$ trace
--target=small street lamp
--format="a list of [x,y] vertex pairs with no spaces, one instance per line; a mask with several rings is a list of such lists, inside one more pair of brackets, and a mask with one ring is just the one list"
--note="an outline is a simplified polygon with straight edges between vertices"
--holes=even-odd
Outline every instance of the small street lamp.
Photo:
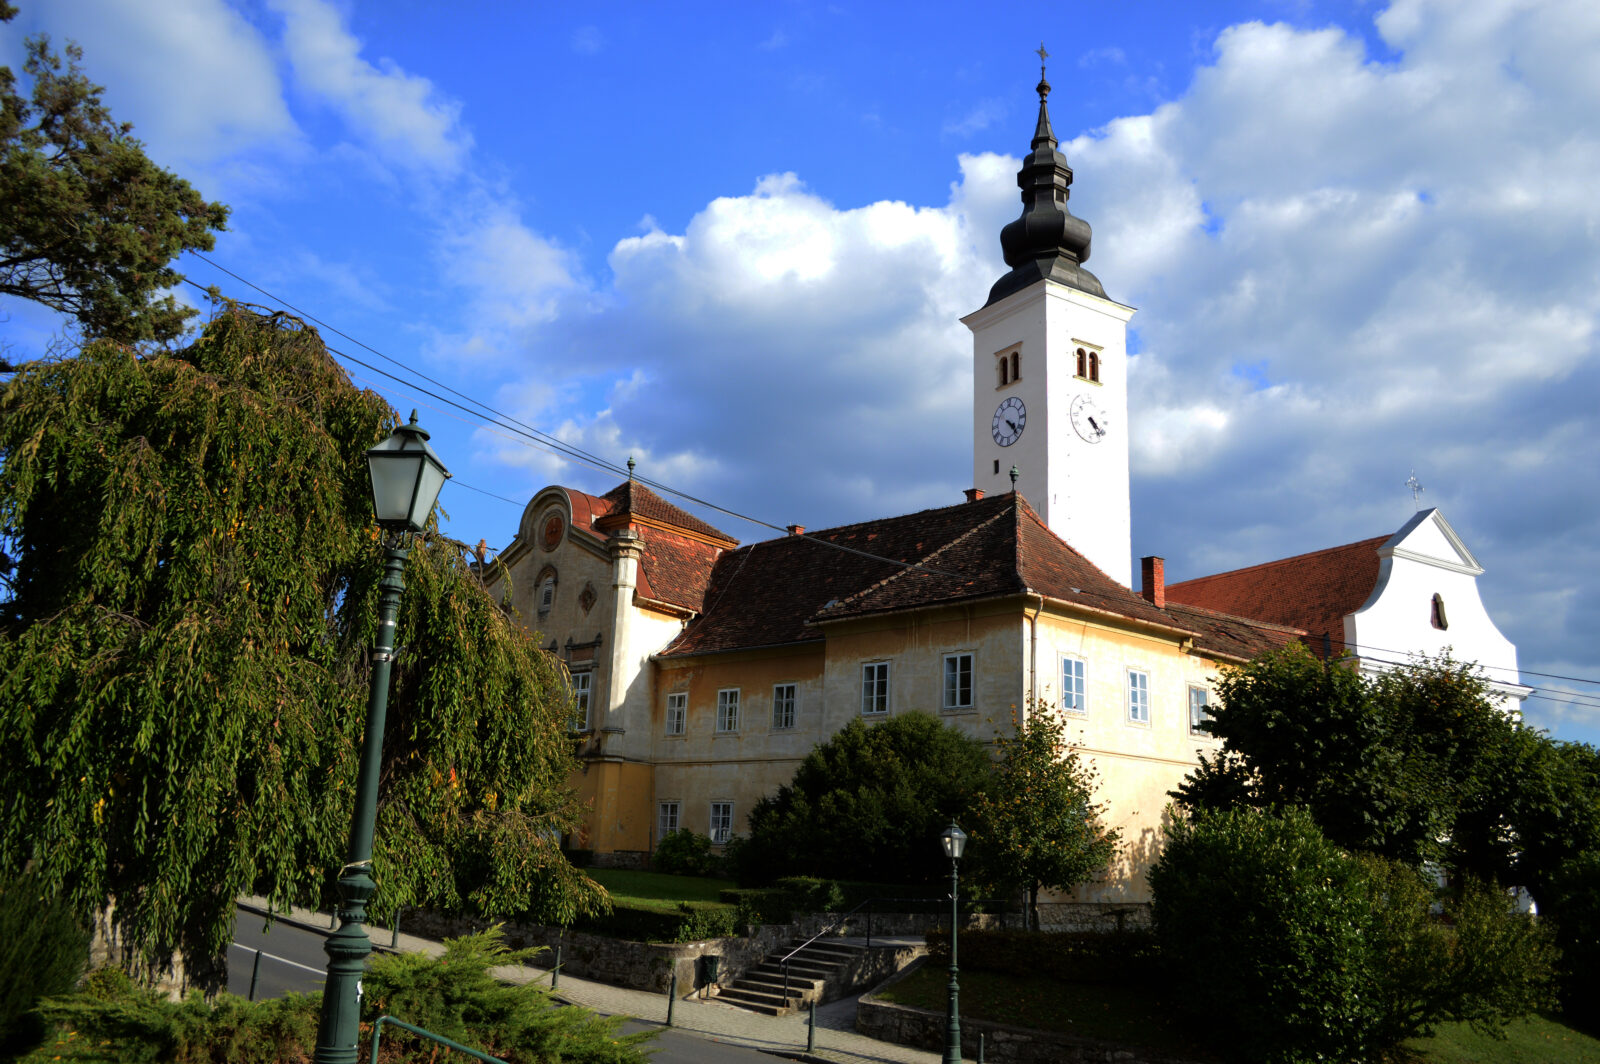
[[940,839],[945,855],[951,860],[951,897],[950,972],[947,1018],[947,1042],[942,1064],[961,1064],[961,1040],[959,1020],[957,947],[959,902],[958,897],[958,867],[968,837],[953,820],[941,834]]
[[318,1064],[357,1064],[361,980],[372,946],[364,927],[366,907],[377,886],[372,876],[372,852],[377,794],[391,665],[395,652],[395,634],[410,536],[423,530],[448,473],[413,411],[409,424],[397,428],[387,439],[367,452],[376,520],[384,532],[384,571],[380,584],[379,622],[371,657],[372,666],[367,717],[347,859],[339,878],[339,927],[324,943],[329,959],[314,1059]]

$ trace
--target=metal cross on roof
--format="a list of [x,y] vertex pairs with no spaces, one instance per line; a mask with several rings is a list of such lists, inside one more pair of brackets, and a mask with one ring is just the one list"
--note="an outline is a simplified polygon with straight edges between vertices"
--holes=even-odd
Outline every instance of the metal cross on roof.
[[1036,52],[1040,57],[1042,67],[1049,54],[1045,49],[1044,43],[1041,41],[1041,46]]
[[1420,511],[1420,495],[1425,489],[1412,470],[1406,483],[1406,486],[1411,489],[1416,507]]

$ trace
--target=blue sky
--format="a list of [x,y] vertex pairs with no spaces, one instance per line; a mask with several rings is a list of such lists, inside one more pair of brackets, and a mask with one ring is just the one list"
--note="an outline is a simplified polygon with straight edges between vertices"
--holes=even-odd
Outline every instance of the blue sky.
[[[1596,324],[1600,273],[1600,6],[1499,0],[1071,4],[768,4],[590,5],[252,0],[23,0],[20,18],[0,30],[0,54],[15,67],[24,35],[42,30],[84,46],[86,68],[156,158],[235,210],[213,260],[375,349],[586,451],[766,524],[820,527],[957,501],[970,476],[970,337],[956,319],[980,305],[1001,268],[997,231],[1019,211],[1014,174],[1033,126],[1039,40],[1050,49],[1051,117],[1077,174],[1072,208],[1095,227],[1092,267],[1114,299],[1132,305],[1133,550],[1165,556],[1174,580],[1392,532],[1412,514],[1411,471],[1485,565],[1482,595],[1539,691],[1526,715],[1561,737],[1600,741],[1600,686],[1530,674],[1600,679],[1600,495]],[[618,476],[559,458],[355,366],[402,411],[416,405],[456,477],[444,496],[450,534],[502,548],[514,536],[523,501],[548,482],[603,492]],[[62,325],[26,306],[7,304],[4,338],[19,356],[43,350]],[[186,261],[188,276],[244,299],[251,291],[205,262]],[[747,542],[772,531],[720,512],[707,518]]]

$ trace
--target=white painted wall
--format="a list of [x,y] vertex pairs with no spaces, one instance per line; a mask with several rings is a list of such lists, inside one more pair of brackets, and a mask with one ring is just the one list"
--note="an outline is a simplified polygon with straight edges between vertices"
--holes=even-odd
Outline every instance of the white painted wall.
[[[1448,651],[1455,660],[1485,666],[1485,677],[1504,695],[1518,703],[1530,692],[1518,683],[1516,647],[1497,629],[1482,603],[1476,582],[1483,569],[1436,508],[1420,512],[1379,549],[1380,572],[1369,600],[1345,619],[1345,639],[1360,657],[1363,669],[1378,670],[1404,663],[1410,654],[1438,655]],[[1434,594],[1442,596],[1448,628],[1435,628],[1431,609]]]

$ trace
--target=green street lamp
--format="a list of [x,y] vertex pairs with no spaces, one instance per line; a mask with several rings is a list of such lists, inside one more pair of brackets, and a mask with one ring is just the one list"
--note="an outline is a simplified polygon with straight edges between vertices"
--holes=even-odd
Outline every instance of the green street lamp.
[[958,867],[968,837],[953,820],[941,834],[940,839],[945,855],[951,860],[951,892],[950,977],[948,987],[947,1040],[942,1064],[961,1064],[961,1038],[959,1021],[957,948],[959,901]]
[[361,980],[372,946],[364,926],[366,907],[377,886],[372,874],[372,848],[389,679],[395,650],[395,634],[410,536],[423,530],[448,473],[413,411],[409,424],[397,428],[387,439],[367,452],[376,520],[384,532],[384,571],[380,584],[379,622],[371,657],[371,682],[354,811],[346,861],[339,878],[339,927],[324,943],[329,958],[315,1058],[316,1064],[357,1064]]

